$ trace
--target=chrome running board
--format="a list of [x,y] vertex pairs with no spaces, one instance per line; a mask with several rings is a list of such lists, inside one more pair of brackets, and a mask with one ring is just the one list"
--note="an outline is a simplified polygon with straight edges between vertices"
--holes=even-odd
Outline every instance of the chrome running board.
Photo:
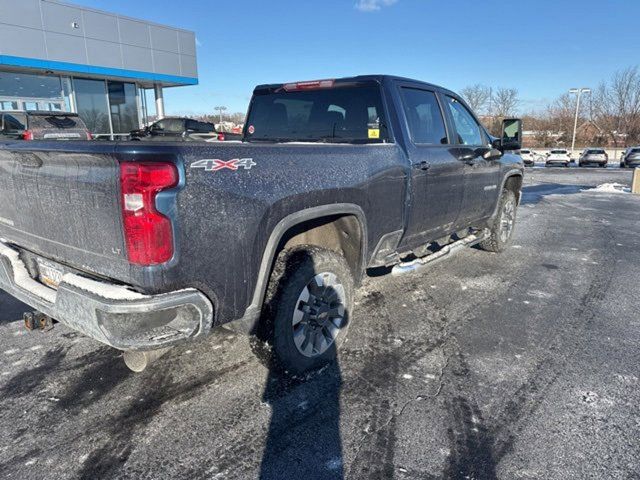
[[442,247],[441,249],[430,255],[407,262],[400,263],[394,266],[391,271],[392,275],[400,275],[415,272],[420,270],[424,267],[431,265],[451,256],[466,248],[473,246],[487,239],[490,235],[489,229],[486,229],[481,232],[476,233]]

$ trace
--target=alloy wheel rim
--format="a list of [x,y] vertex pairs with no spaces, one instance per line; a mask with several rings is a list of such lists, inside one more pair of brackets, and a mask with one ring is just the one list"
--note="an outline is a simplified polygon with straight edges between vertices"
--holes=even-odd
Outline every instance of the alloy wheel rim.
[[501,217],[500,234],[500,238],[503,243],[507,241],[511,235],[513,228],[515,220],[515,205],[514,200],[510,199],[506,201],[503,208]]
[[299,352],[303,355],[310,358],[323,354],[333,345],[345,321],[345,312],[346,294],[343,286],[336,275],[330,272],[323,272],[314,276],[303,289],[298,298],[292,319],[292,330],[294,342]]

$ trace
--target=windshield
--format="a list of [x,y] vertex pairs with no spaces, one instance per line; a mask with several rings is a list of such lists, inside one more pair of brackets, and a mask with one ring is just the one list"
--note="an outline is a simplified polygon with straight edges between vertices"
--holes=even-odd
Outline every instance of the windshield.
[[258,92],[254,95],[247,122],[245,139],[250,142],[259,141],[272,141],[285,142],[290,141],[340,143],[384,143],[388,138],[383,117],[382,102],[379,85],[373,82],[364,84],[341,86],[308,90],[285,91],[281,89],[274,91]]

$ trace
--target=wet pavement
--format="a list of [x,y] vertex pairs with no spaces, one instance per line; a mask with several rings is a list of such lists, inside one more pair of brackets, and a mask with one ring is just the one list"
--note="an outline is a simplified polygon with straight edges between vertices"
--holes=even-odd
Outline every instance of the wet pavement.
[[0,476],[14,479],[121,478],[232,479],[419,478],[530,479],[638,478],[640,474],[640,315],[640,195],[587,191],[591,187],[608,182],[631,183],[629,170],[528,169],[513,245],[497,256],[473,248],[416,275],[370,277],[359,291],[357,307],[339,361],[303,381],[286,380],[263,366],[253,355],[247,338],[222,330],[201,342],[176,348],[140,375],[127,370],[119,353],[59,325],[49,333],[27,333],[19,320],[25,307],[0,290]]

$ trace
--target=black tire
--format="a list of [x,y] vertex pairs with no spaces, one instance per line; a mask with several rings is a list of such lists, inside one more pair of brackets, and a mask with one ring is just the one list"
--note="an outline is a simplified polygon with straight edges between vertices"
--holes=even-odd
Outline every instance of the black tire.
[[[517,202],[514,192],[510,190],[504,189],[500,197],[498,209],[496,216],[490,229],[490,235],[488,239],[483,241],[478,245],[484,250],[496,253],[503,251],[511,238],[515,226],[516,218]],[[507,220],[510,220],[510,227],[507,227]],[[505,218],[509,215],[510,219]],[[511,213],[508,212],[511,207]],[[508,228],[508,232],[504,231]]]
[[[257,333],[257,338],[266,344],[256,354],[271,367],[290,375],[296,376],[321,367],[335,360],[337,356],[337,351],[346,336],[353,307],[354,281],[352,272],[343,256],[332,251],[314,246],[300,246],[280,253],[276,261],[267,290],[260,327]],[[305,345],[304,340],[300,348],[296,343],[296,338],[308,340],[306,350],[311,343],[311,351],[306,356],[300,349]],[[317,277],[329,278],[329,274],[339,283],[318,285]],[[306,288],[309,300],[313,298],[318,300],[320,306],[299,300]],[[342,317],[329,315],[335,310],[339,310],[342,305]],[[312,309],[316,314],[302,313],[302,309]],[[334,340],[329,342],[332,331],[335,335]],[[316,339],[321,347],[316,350]],[[294,325],[296,318],[303,319]],[[326,350],[320,351],[326,345]]]

